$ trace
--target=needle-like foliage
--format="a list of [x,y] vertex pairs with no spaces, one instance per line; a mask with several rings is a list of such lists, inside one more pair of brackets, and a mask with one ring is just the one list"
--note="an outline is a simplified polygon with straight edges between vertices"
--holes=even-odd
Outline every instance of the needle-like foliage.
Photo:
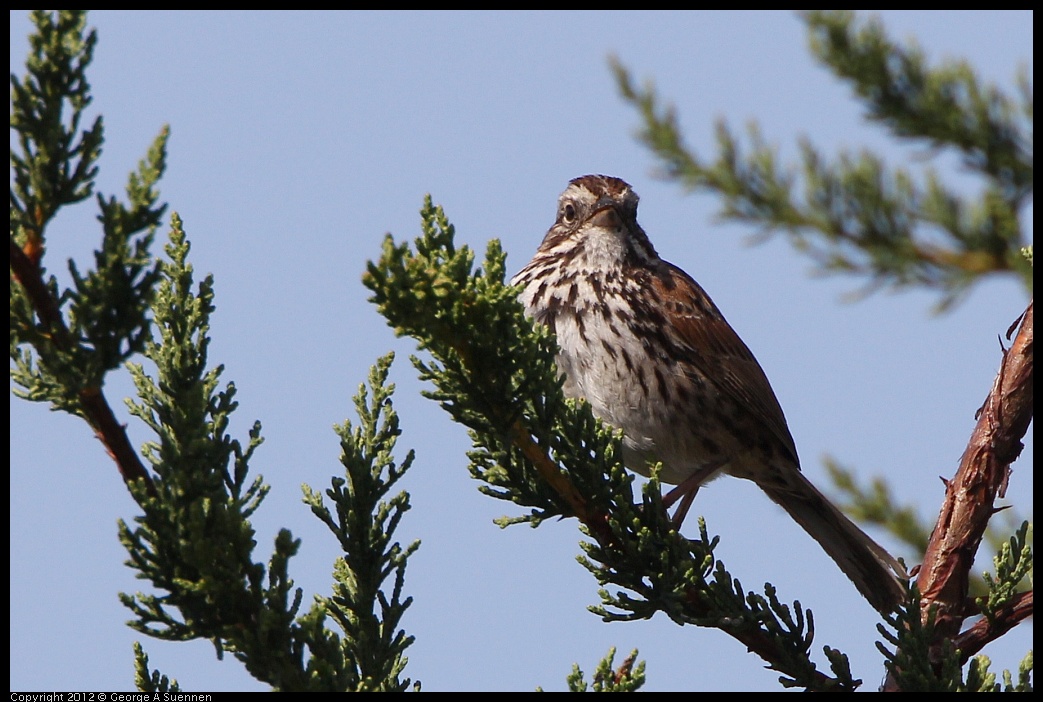
[[817,271],[847,274],[864,280],[862,294],[884,287],[933,289],[940,294],[939,309],[947,308],[987,274],[1013,273],[1031,290],[1031,264],[1022,253],[1027,240],[1020,215],[1032,192],[1033,157],[1032,136],[1033,98],[1027,72],[1019,76],[1020,94],[1014,97],[981,80],[965,61],[949,61],[932,67],[917,46],[891,41],[878,20],[857,21],[852,12],[818,11],[804,13],[813,55],[847,84],[863,103],[867,118],[886,127],[894,136],[933,155],[955,153],[982,184],[975,197],[963,197],[929,165],[917,173],[887,164],[870,150],[827,156],[806,137],[799,141],[801,163],[795,167],[780,162],[777,148],[767,142],[759,125],[751,124],[745,141],[724,121],[717,123],[717,156],[708,159],[686,146],[675,109],[664,104],[653,84],[637,85],[621,61],[613,59],[612,66],[622,97],[639,111],[643,122],[637,134],[658,158],[664,175],[691,190],[707,191],[720,196],[722,217],[756,225],[765,237],[784,232],[796,248],[814,261]]
[[[12,78],[11,124],[19,145],[11,152],[11,376],[19,396],[86,419],[115,463],[142,511],[131,524],[119,521],[119,538],[129,554],[127,564],[151,589],[119,596],[134,616],[128,625],[149,636],[174,641],[208,639],[220,657],[230,651],[253,676],[279,690],[404,690],[412,681],[401,676],[406,660],[401,653],[413,641],[399,626],[411,599],[402,596],[406,560],[417,544],[402,548],[390,539],[409,503],[405,493],[382,500],[413,459],[396,468],[391,454],[398,432],[386,380],[389,357],[380,361],[370,380],[377,404],[366,405],[364,391],[356,400],[362,428],[338,427],[347,479],[336,478],[330,496],[345,519],[333,521],[318,495],[306,490],[307,503],[330,527],[347,554],[334,565],[333,595],[316,597],[311,609],[301,614],[303,593],[289,576],[289,562],[300,546],[287,529],[280,530],[266,564],[254,561],[255,533],[250,518],[261,506],[269,487],[249,474],[249,461],[262,440],[257,421],[242,444],[227,432],[236,405],[234,384],[219,385],[223,367],[209,363],[210,317],[214,309],[214,282],[209,275],[196,284],[181,219],[173,214],[165,261],[149,251],[165,207],[156,186],[165,167],[168,130],[164,128],[127,182],[126,199],[98,196],[101,241],[90,269],[68,260],[72,286],[62,289],[44,267],[48,227],[60,209],[83,201],[93,193],[103,135],[101,116],[81,132],[91,97],[86,74],[97,40],[82,11],[35,12],[25,76]],[[102,391],[107,374],[128,367],[138,395],[127,403],[131,417],[141,421],[152,437],[139,454]],[[141,645],[135,645],[135,682],[142,692],[178,693],[178,683],[151,669]],[[395,576],[390,591],[383,582],[389,575]],[[331,618],[341,634],[324,625]]]

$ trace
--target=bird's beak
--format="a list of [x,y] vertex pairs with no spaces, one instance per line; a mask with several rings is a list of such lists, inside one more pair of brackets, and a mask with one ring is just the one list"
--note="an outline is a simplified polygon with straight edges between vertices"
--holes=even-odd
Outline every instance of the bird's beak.
[[588,219],[589,223],[595,226],[602,227],[615,230],[622,229],[624,225],[624,221],[616,209],[615,202],[610,198],[605,197],[599,200],[595,205],[592,213]]

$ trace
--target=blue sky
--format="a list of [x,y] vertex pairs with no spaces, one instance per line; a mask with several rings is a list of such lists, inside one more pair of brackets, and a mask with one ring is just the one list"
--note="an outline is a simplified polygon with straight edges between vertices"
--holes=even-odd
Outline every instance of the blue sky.
[[[853,304],[842,300],[860,281],[808,276],[809,264],[780,239],[751,248],[746,227],[717,221],[717,201],[654,178],[654,159],[633,137],[638,117],[617,95],[606,59],[612,53],[676,105],[689,145],[709,154],[718,117],[738,128],[753,119],[787,157],[802,134],[824,151],[878,149],[890,164],[921,168],[930,154],[893,141],[863,118],[848,89],[810,59],[803,23],[786,12],[589,13],[315,12],[98,12],[89,17],[100,38],[89,80],[107,130],[98,188],[104,194],[122,193],[126,178],[164,123],[172,126],[168,172],[160,184],[162,196],[184,220],[197,273],[214,273],[217,294],[210,357],[238,387],[237,437],[260,418],[266,439],[251,465],[273,488],[256,521],[259,560],[265,558],[280,526],[304,541],[290,572],[307,597],[328,592],[336,543],[300,500],[301,482],[322,490],[340,470],[334,424],[352,416],[351,397],[376,357],[391,348],[399,353],[392,375],[404,432],[400,448],[417,448],[417,463],[405,481],[413,506],[399,530],[402,541],[423,540],[407,571],[406,590],[415,599],[402,624],[416,639],[406,673],[429,690],[561,690],[573,662],[589,673],[611,645],[648,660],[648,690],[776,690],[776,676],[737,642],[714,630],[678,627],[662,616],[634,624],[605,624],[584,608],[598,602],[596,581],[576,562],[579,535],[573,520],[502,531],[491,522],[512,508],[479,494],[466,469],[467,434],[425,398],[407,358],[415,346],[394,336],[367,299],[359,277],[389,230],[399,239],[416,237],[424,193],[443,205],[461,241],[483,250],[488,238],[502,239],[511,275],[528,261],[554,216],[556,198],[572,176],[602,172],[627,179],[642,197],[639,218],[659,252],[697,278],[760,360],[787,415],[807,476],[824,487],[823,455],[889,480],[898,497],[932,519],[965,444],[1000,360],[997,338],[1024,308],[1026,292],[1010,280],[987,280],[949,315],[933,316],[934,296],[920,292],[883,293]],[[137,513],[110,460],[83,422],[11,398],[11,690],[131,690],[133,632],[116,593],[139,589],[116,537],[116,521]],[[883,676],[875,614],[819,547],[751,484],[726,477],[703,490],[693,508],[723,540],[718,554],[749,590],[768,581],[815,611],[819,662],[824,644],[843,650],[870,691]],[[985,78],[1011,89],[1016,69],[1034,56],[1031,12],[883,12],[892,36],[916,38],[932,60],[965,56]],[[210,644],[142,640],[153,665],[194,691],[263,689],[233,659],[217,662]],[[60,275],[69,256],[85,264],[99,237],[93,203],[62,213],[48,234],[48,266]],[[997,667],[1014,668],[1031,645],[1031,623],[986,650]],[[1030,515],[1032,437],[1012,477],[1007,502]],[[130,381],[121,373],[104,388],[137,446],[151,438],[121,407]],[[24,11],[11,12],[11,71],[22,72],[30,27]],[[966,188],[976,185],[945,155],[934,165]]]

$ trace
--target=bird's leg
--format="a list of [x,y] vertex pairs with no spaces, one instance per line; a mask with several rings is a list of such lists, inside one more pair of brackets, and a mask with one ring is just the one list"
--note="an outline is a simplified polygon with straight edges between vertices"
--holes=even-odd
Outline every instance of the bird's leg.
[[[678,506],[671,520],[671,524],[675,530],[679,531],[682,524],[699,490],[700,486],[698,484],[681,494]],[[666,504],[668,499],[677,491],[677,487],[664,497],[664,504]]]
[[679,531],[682,524],[702,484],[721,468],[721,464],[712,464],[697,470],[663,496],[664,508],[668,509],[676,502],[680,502],[671,520],[673,528]]

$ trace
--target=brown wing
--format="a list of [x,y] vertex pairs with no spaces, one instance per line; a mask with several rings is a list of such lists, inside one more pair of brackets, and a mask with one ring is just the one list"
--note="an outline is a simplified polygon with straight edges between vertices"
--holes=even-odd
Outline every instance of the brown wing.
[[703,289],[681,269],[664,261],[663,266],[650,281],[652,288],[663,303],[662,308],[670,319],[669,328],[676,331],[680,345],[689,349],[692,363],[725,395],[734,399],[758,422],[767,428],[799,467],[799,462],[794,442],[787,425],[783,411],[766,376],[752,353],[728,323]]

